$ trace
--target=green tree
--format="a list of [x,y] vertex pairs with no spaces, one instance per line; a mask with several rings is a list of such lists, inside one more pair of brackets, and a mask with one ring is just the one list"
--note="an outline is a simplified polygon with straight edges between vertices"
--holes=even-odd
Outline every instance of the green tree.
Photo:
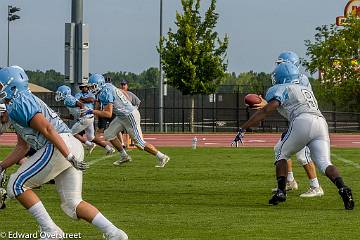
[[359,69],[360,49],[360,19],[350,18],[347,24],[341,27],[337,27],[333,25],[328,26],[326,25],[316,28],[315,42],[306,39],[305,44],[307,47],[307,55],[310,59],[304,61],[304,64],[311,73],[320,72],[320,81],[316,86],[319,90],[318,92],[321,96],[334,104],[340,110],[344,110],[360,111],[360,73]]
[[190,119],[191,131],[193,131],[194,113],[194,94],[209,94],[214,93],[223,80],[227,66],[225,59],[228,45],[228,38],[226,35],[222,41],[218,36],[218,33],[214,31],[219,15],[215,12],[216,4],[216,0],[212,0],[203,20],[200,11],[200,0],[182,0],[183,13],[176,12],[176,19],[175,23],[178,29],[174,33],[170,28],[167,36],[160,40],[158,50],[161,56],[164,72],[167,79],[167,84],[176,88],[186,95],[191,94],[191,107],[192,109]]

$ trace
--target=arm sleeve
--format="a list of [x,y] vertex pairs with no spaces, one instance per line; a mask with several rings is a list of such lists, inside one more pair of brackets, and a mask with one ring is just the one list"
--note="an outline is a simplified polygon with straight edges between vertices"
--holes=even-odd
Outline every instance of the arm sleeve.
[[114,96],[110,89],[104,89],[100,92],[99,97],[99,101],[101,102],[102,106],[105,106],[109,104],[109,103],[113,103],[114,101]]
[[286,91],[286,87],[280,85],[276,85],[272,87],[267,91],[265,98],[266,101],[269,102],[272,100],[276,100],[280,102],[280,105],[283,104],[284,100],[285,100],[287,95]]
[[40,104],[33,98],[31,99],[27,98],[23,98],[22,100],[12,104],[15,104],[12,109],[9,115],[10,118],[17,123],[23,127],[29,127],[30,123],[32,119],[37,113],[41,113],[42,112],[40,107],[39,106]]

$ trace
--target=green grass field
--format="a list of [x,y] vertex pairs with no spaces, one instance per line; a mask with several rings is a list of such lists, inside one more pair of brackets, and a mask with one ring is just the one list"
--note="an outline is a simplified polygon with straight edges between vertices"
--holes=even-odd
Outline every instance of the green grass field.
[[[298,195],[307,189],[308,183],[303,169],[294,162],[294,173],[299,184],[299,191],[289,192],[287,201],[277,206],[266,205],[271,195],[271,188],[275,187],[275,178],[273,162],[272,148],[201,148],[194,150],[187,148],[162,148],[161,150],[171,156],[171,160],[164,169],[155,168],[156,158],[136,149],[131,151],[133,162],[117,168],[111,164],[118,156],[101,160],[103,151],[98,148],[87,160],[93,163],[85,175],[83,197],[95,205],[112,221],[127,232],[131,240],[179,240],[183,240],[266,239],[360,239],[360,216],[358,206],[352,211],[344,210],[342,201],[336,189],[325,176],[318,176],[325,193],[325,197],[302,200]],[[101,239],[101,235],[96,228],[82,221],[71,220],[60,210],[60,203],[54,185],[47,184],[37,191],[53,219],[67,233],[82,233],[82,239]],[[37,230],[36,223],[17,201],[8,201],[6,210],[0,210],[0,232],[16,231],[30,233]],[[356,164],[343,163],[344,158],[360,165],[360,149],[333,149],[332,151],[337,157],[333,161],[339,168],[347,184],[352,187],[355,199],[360,191],[359,175],[360,171]],[[0,152],[1,160],[11,149],[1,147]],[[15,167],[8,172],[14,171]]]

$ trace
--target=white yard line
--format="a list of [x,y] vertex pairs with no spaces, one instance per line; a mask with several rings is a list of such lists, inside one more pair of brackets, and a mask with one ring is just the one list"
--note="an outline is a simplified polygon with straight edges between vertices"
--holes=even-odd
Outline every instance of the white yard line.
[[88,163],[90,166],[96,163],[112,157],[114,156],[112,155],[109,155],[99,158],[96,159],[91,161],[88,161]]
[[360,164],[357,163],[342,157],[332,153],[331,155],[333,158],[337,158],[336,159],[348,164],[353,166],[354,167],[358,169],[360,169]]

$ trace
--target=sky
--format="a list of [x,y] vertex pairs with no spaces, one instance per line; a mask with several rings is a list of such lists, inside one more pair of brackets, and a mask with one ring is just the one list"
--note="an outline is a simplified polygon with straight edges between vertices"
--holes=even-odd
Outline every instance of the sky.
[[[226,32],[230,39],[228,51],[228,71],[238,73],[252,71],[270,73],[274,67],[274,61],[280,52],[286,50],[295,51],[301,57],[305,57],[306,50],[304,40],[313,40],[316,26],[334,24],[337,16],[343,15],[344,8],[348,0],[217,0],[218,23],[215,29],[223,39]],[[149,68],[159,66],[159,58],[156,48],[159,42],[160,0],[83,0],[84,8],[84,23],[89,24],[90,30],[90,72],[125,71],[139,73]],[[6,66],[7,48],[7,4],[22,8],[19,14],[21,19],[10,23],[10,64],[20,66],[28,70],[45,70],[54,69],[64,74],[64,45],[65,23],[71,21],[71,0],[0,0],[0,28],[2,32],[0,36],[0,66]],[[165,36],[170,27],[175,30],[175,11],[181,11],[181,0],[163,0],[163,32]],[[210,0],[202,0],[201,5],[204,10],[208,7]]]

